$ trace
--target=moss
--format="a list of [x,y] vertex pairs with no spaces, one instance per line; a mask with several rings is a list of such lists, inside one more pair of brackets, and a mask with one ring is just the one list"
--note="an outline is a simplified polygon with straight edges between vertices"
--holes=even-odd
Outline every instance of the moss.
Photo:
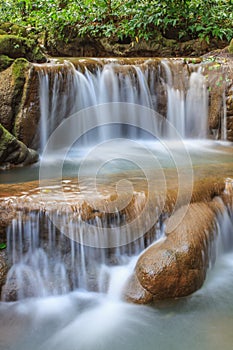
[[6,35],[7,34],[4,30],[0,29],[0,35]]
[[13,24],[10,28],[10,33],[14,35],[26,37],[27,35],[27,31],[25,27],[20,26],[16,24]]
[[25,57],[27,53],[28,47],[27,41],[25,38],[19,37],[12,35],[0,35],[0,54],[4,54],[10,56],[8,57],[14,58]]
[[229,52],[229,53],[233,54],[233,39],[232,39],[228,48]]
[[[23,94],[25,84],[28,71],[30,67],[30,64],[26,59],[22,58],[17,58],[12,65],[11,71],[12,77],[12,87],[13,85],[12,97],[13,113],[15,117],[19,112]],[[16,125],[14,125],[13,129],[13,133],[15,136],[15,131]]]
[[12,74],[15,81],[15,84],[17,80],[25,80],[25,73],[28,69],[30,65],[28,61],[24,58],[19,58],[15,60],[12,66]]
[[0,72],[6,69],[12,64],[14,60],[5,55],[0,55]]
[[36,151],[27,148],[23,143],[19,141],[7,130],[0,124],[0,166],[4,166],[3,167],[11,165],[15,166],[20,164],[23,165],[30,164],[37,161],[38,159],[38,155]]
[[45,62],[46,60],[45,56],[43,54],[37,44],[35,40],[25,38],[13,35],[0,35],[0,54],[6,55],[10,57],[11,58],[20,58],[22,57],[27,59],[31,61],[40,62]]
[[16,140],[14,136],[12,135],[0,124],[0,162],[2,162],[5,158],[7,154],[9,148]]
[[0,29],[6,32],[9,32],[11,27],[12,27],[12,23],[8,22],[5,22],[0,24]]

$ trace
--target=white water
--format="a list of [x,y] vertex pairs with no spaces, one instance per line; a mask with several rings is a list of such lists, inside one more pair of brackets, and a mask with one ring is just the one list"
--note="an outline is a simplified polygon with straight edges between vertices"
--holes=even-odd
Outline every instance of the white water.
[[[49,136],[61,122],[64,118],[69,116],[74,113],[89,107],[104,103],[117,102],[125,102],[135,104],[139,104],[150,108],[154,108],[155,100],[153,91],[150,91],[147,73],[142,71],[139,67],[133,66],[127,70],[123,68],[118,64],[107,64],[102,68],[97,68],[94,74],[86,68],[83,74],[70,63],[65,63],[63,69],[63,73],[56,71],[48,75],[50,65],[43,69],[39,70],[40,90],[41,120],[40,126],[41,134],[41,149],[43,149]],[[100,130],[97,137],[99,141],[113,137],[116,137],[116,131],[112,130],[110,135],[107,129],[107,133]],[[139,131],[131,130],[129,137],[136,138]],[[110,109],[109,112],[117,115],[117,111]],[[84,145],[90,144],[90,140],[84,140]],[[151,72],[151,79],[153,84],[153,72]],[[143,129],[144,123],[143,119],[141,123]],[[98,112],[95,117],[98,121]],[[119,135],[123,135],[121,130]]]
[[[226,210],[219,217],[218,222],[217,259],[215,268],[210,272],[203,288],[190,297],[185,299],[158,304],[158,309],[126,304],[121,299],[122,289],[127,278],[133,270],[137,256],[130,257],[121,256],[121,266],[114,266],[102,264],[99,273],[100,291],[96,292],[78,290],[68,293],[60,291],[58,295],[23,300],[15,303],[0,303],[0,350],[7,350],[72,350],[106,350],[110,348],[114,350],[140,350],[144,348],[148,350],[187,349],[197,350],[201,349],[208,350],[219,349],[230,350],[232,346],[233,309],[232,304],[233,272],[233,234],[232,227],[233,221],[232,210]],[[49,255],[60,245],[60,249],[67,249],[54,235],[54,230],[50,226],[48,252],[42,254],[42,261],[38,264],[37,246],[40,242],[37,238],[38,218],[34,215],[24,226],[20,218],[18,222],[14,221],[11,234],[17,242],[12,248],[11,255],[15,262],[22,259],[28,265],[30,260],[35,269],[33,275],[39,269],[42,277],[45,272],[47,283],[50,277],[47,263],[45,263],[44,254],[49,262]],[[17,224],[22,229],[18,231],[19,241],[13,232]],[[59,260],[59,251],[57,250],[55,262]],[[27,283],[24,287],[30,288],[31,284]],[[23,253],[26,245],[28,250]],[[82,252],[75,250],[77,254]]]
[[[142,237],[135,241],[126,246],[119,246],[110,250],[102,248],[95,248],[82,244],[82,236],[86,234],[82,221],[78,221],[74,218],[73,222],[69,213],[62,213],[62,219],[65,225],[67,220],[69,223],[69,230],[68,237],[77,237],[78,233],[80,244],[64,235],[58,231],[47,215],[40,213],[31,213],[27,219],[23,218],[20,212],[19,217],[13,220],[11,225],[8,230],[8,239],[7,244],[9,261],[12,266],[7,275],[7,280],[2,293],[2,299],[7,301],[13,292],[13,299],[20,300],[29,297],[41,297],[64,294],[73,290],[79,289],[106,293],[109,297],[117,299],[121,298],[121,293],[125,283],[130,274],[133,270],[135,263],[135,257],[132,261],[132,257],[136,256],[142,251],[155,239],[159,238],[163,233],[162,227],[155,226],[154,230],[154,234],[146,240]],[[96,227],[94,234],[96,242],[96,246],[101,246],[100,239],[103,239],[99,232],[98,228],[109,224],[107,217],[100,220],[98,217],[92,222]],[[124,218],[121,219],[116,213],[115,218],[111,217],[111,225],[115,235],[120,235],[119,226],[124,223]],[[61,216],[59,212],[53,215],[54,220],[58,220]],[[129,236],[133,233],[128,232]]]
[[[205,79],[201,72],[201,66],[197,71],[190,74],[187,92],[185,88],[185,82],[183,82],[183,88],[178,88],[174,87],[174,78],[172,72],[172,66],[168,63],[170,62],[165,60],[161,62],[165,70],[166,76],[167,104],[167,118],[183,138],[206,138],[208,135],[208,94]],[[170,139],[174,136],[170,129],[167,135]]]
[[[205,138],[207,134],[208,96],[205,81],[200,68],[195,72],[191,73],[187,90],[175,88],[172,67],[167,60],[163,60],[158,68],[142,65],[121,65],[116,62],[107,63],[102,67],[96,66],[95,71],[91,71],[86,68],[82,72],[74,67],[71,62],[64,63],[61,70],[57,71],[55,65],[48,65],[39,69],[41,117],[41,150],[43,150],[49,136],[63,120],[74,113],[89,107],[104,103],[123,102],[144,106],[152,109],[159,113],[157,91],[159,84],[163,83],[167,94],[167,112],[165,116],[183,138]],[[134,129],[125,125],[118,129],[100,129],[95,136],[96,142],[118,137],[128,137],[132,139],[146,138],[140,129],[144,130],[147,121],[141,114],[138,118],[135,113],[139,129]],[[154,127],[161,137],[174,137],[174,133],[170,130],[163,130],[159,123],[155,123]],[[116,122],[123,125],[125,121],[116,105],[109,109],[109,113],[116,115]],[[92,139],[83,137],[82,145],[89,145]],[[187,85],[185,76],[179,75],[183,86]],[[98,123],[98,112],[94,117]],[[83,129],[87,129],[84,124]]]
[[[232,303],[233,278],[232,231],[233,217],[231,209],[219,218],[217,227],[219,232],[216,250],[217,260],[215,268],[210,272],[203,288],[193,295],[180,301],[159,304],[157,308],[149,308],[126,304],[122,300],[122,293],[126,281],[132,272],[139,254],[153,239],[146,243],[143,238],[128,247],[120,247],[110,251],[92,248],[79,244],[57,232],[54,226],[49,222],[44,214],[32,213],[14,219],[8,233],[7,248],[12,265],[3,294],[3,299],[7,300],[10,292],[14,293],[13,298],[20,300],[13,303],[0,302],[0,350],[110,350],[139,350],[143,349],[152,350],[182,349],[199,350],[232,349],[233,308]],[[122,102],[139,103],[144,106],[156,109],[158,100],[156,93],[156,74],[137,66],[123,72],[118,70],[122,67],[115,62],[93,72],[86,69],[84,73],[77,70],[69,64],[51,77],[47,70],[40,70],[39,74],[41,87],[41,148],[43,148],[50,134],[65,117],[85,107],[105,102]],[[201,72],[194,72],[190,77],[190,84],[186,91],[174,89],[171,69],[165,64],[167,77],[162,77],[167,93],[167,117],[174,125],[183,137],[206,137],[206,109],[207,94]],[[185,145],[191,149],[197,165],[206,160],[200,158],[200,153],[205,150],[208,162],[215,162],[218,155],[220,162],[223,156],[221,149],[217,153],[208,142],[185,141]],[[98,130],[95,136],[98,143],[108,137],[124,136],[132,138],[144,138],[144,134],[135,128],[126,130],[120,127],[113,129]],[[171,148],[180,155],[180,149],[176,142],[171,141],[172,147],[153,142],[151,146],[164,167],[171,167]],[[144,149],[120,147],[113,144],[113,150],[116,156],[126,151],[144,159],[149,168],[150,158]],[[170,138],[172,135],[155,123],[154,127],[159,129],[162,136]],[[163,231],[162,226],[154,230],[154,239],[162,237]],[[138,122],[144,130],[146,120],[142,118]],[[80,225],[80,243],[85,233]],[[119,216],[115,216],[116,232],[119,222]],[[83,139],[83,144],[89,144],[91,138]],[[91,172],[91,163],[97,160],[92,158],[87,170]],[[96,232],[98,241],[98,219],[96,219]],[[71,221],[69,238],[73,234]],[[99,158],[104,160],[104,155],[100,153]],[[121,163],[119,168],[127,171]],[[109,165],[111,174],[113,164]],[[117,111],[108,111],[117,115]],[[64,215],[64,226],[67,221]],[[172,157],[173,164],[176,158]],[[54,214],[60,217],[58,212]]]

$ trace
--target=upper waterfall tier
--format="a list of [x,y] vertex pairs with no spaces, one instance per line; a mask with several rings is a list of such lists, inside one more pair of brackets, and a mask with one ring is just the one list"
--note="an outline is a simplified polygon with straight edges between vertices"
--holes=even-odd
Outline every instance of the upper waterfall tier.
[[[208,117],[208,94],[204,76],[202,74],[202,68],[197,64],[186,64],[181,60],[138,59],[118,60],[114,59],[80,60],[59,61],[48,64],[35,66],[39,76],[40,106],[41,115],[40,120],[40,148],[43,149],[50,135],[64,119],[85,108],[105,103],[112,103],[121,102],[144,106],[157,112],[174,126],[182,138],[203,138],[207,137]],[[128,126],[122,126],[113,130],[98,130],[97,135],[98,140],[116,137],[145,138],[142,131],[133,129]],[[158,128],[159,136],[171,138],[176,136],[172,131],[157,123],[155,127]],[[124,125],[124,116],[117,115],[116,124]],[[143,131],[146,120],[141,115],[139,125]],[[116,104],[113,112],[117,114],[116,109]]]
[[[233,141],[233,106],[232,102],[233,94],[232,74],[229,62],[219,61],[181,58],[177,59],[145,58],[93,59],[68,58],[64,59],[54,59],[45,64],[32,64],[27,67],[20,105],[14,118],[13,130],[17,138],[29,147],[43,150],[45,144],[51,134],[62,120],[73,114],[90,106],[103,103],[131,103],[144,106],[156,112],[166,120],[166,126],[155,123],[155,127],[162,137],[170,138],[174,137],[167,126],[169,121],[183,138],[213,138]],[[118,125],[115,129],[115,136],[134,137],[144,137],[140,131]],[[3,97],[3,106],[6,111],[10,102]],[[124,121],[119,114],[115,123],[124,125]],[[144,129],[145,121],[141,115],[138,121]],[[110,137],[111,133],[102,130],[99,134]],[[8,118],[6,122],[10,125],[13,121]],[[17,106],[11,106],[13,112]],[[118,111],[114,107],[115,115]]]

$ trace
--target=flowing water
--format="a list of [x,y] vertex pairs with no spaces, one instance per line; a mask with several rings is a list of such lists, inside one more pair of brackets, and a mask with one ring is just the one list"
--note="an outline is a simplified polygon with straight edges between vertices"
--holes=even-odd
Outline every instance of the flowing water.
[[[25,247],[21,246],[21,241],[17,240],[18,256],[14,255],[14,249],[11,253],[12,259],[19,261],[19,269],[18,273],[27,274],[28,279],[19,291],[19,295],[26,286],[29,287],[30,275],[33,274],[33,287],[38,296],[13,303],[1,303],[0,310],[0,348],[5,350],[54,349],[62,350],[79,349],[129,349],[157,349],[166,350],[170,348],[175,349],[217,349],[221,347],[227,350],[232,348],[233,337],[232,333],[233,319],[232,294],[233,282],[232,226],[233,222],[232,211],[225,211],[218,221],[219,238],[218,245],[218,258],[215,268],[208,274],[208,278],[203,288],[189,297],[175,301],[161,302],[154,307],[149,307],[130,305],[121,300],[122,287],[133,269],[137,256],[131,256],[122,254],[118,255],[119,262],[111,262],[111,258],[97,257],[101,264],[101,270],[96,291],[87,291],[83,289],[76,289],[72,292],[66,292],[66,275],[62,268],[65,246],[55,240],[55,233],[52,227],[49,228],[49,240],[47,250],[51,252],[58,251],[53,258],[37,246],[41,244],[38,238],[38,217],[31,218],[28,222],[20,223],[21,228],[16,228],[19,222],[13,221],[11,229],[11,236],[14,241],[16,231],[20,232],[19,237],[28,236],[27,251],[23,254]],[[50,263],[52,265],[56,288],[52,290],[44,286],[45,282],[51,281],[48,274],[52,272],[49,268]],[[82,252],[79,247],[74,253],[93,259],[93,252]],[[77,272],[82,268],[82,264],[77,264],[71,268]],[[60,254],[58,244],[63,252],[63,258]]]
[[[40,88],[41,121],[40,128],[41,135],[40,140],[40,147],[43,151],[49,136],[61,122],[64,118],[88,107],[106,103],[114,103],[118,102],[144,106],[162,114],[175,128],[182,138],[205,138],[207,134],[208,104],[208,95],[205,78],[202,74],[202,67],[188,67],[192,71],[188,78],[180,70],[173,73],[171,61],[163,60],[153,64],[149,61],[142,64],[121,65],[116,60],[99,66],[96,64],[95,69],[75,67],[71,61],[65,61],[59,71],[56,64],[37,67],[39,76]],[[143,117],[134,116],[134,120],[138,120],[137,129],[127,126],[125,118],[115,104],[114,108],[110,108],[109,113],[114,115],[115,122],[125,126],[116,130],[116,128],[103,130],[100,128],[96,134],[97,141],[124,136],[136,139],[146,137],[142,132],[147,122]],[[155,120],[154,130],[156,128],[159,136],[171,138],[176,137],[174,131]],[[161,110],[162,99],[166,101],[166,111]],[[100,122],[98,112],[92,117]],[[92,139],[88,138],[85,144],[90,145]],[[87,130],[85,119],[83,129]],[[165,97],[160,96],[162,89]],[[175,85],[179,80],[179,86]]]
[[[53,220],[59,220],[61,226],[68,226],[68,235],[61,234],[44,211],[19,212],[8,228],[7,251],[11,266],[0,304],[0,350],[62,350],[123,349],[128,350],[207,349],[232,349],[233,307],[232,301],[233,279],[233,210],[230,205],[217,219],[217,260],[202,289],[187,298],[159,303],[149,307],[127,304],[122,298],[125,283],[132,272],[139,255],[144,249],[164,235],[164,216],[160,214],[158,222],[147,237],[139,237],[134,241],[129,238],[130,244],[115,246],[110,249],[99,248],[98,233],[104,225],[110,226],[117,235],[126,218],[116,209],[111,218],[96,216],[88,221],[95,227],[96,244],[89,246],[82,244],[86,230],[80,219],[75,225],[78,229],[79,239],[74,240],[74,222],[70,218],[70,213],[52,212]],[[176,171],[176,180],[180,186],[207,175],[232,176],[232,147],[230,143],[207,140],[208,94],[201,68],[193,67],[189,77],[182,72],[177,79],[169,60],[163,60],[156,66],[148,64],[121,65],[118,61],[111,60],[104,65],[96,64],[94,68],[76,66],[70,62],[37,66],[40,85],[40,106],[41,110],[40,137],[41,163],[28,168],[11,170],[0,174],[2,183],[20,182],[38,179],[39,173],[43,180],[48,177],[54,178],[60,175],[70,192],[71,180],[81,171],[81,185],[87,189],[83,193],[93,193],[94,186],[90,179],[95,176],[104,190],[110,182],[114,184],[126,179],[140,188],[142,178],[151,181],[151,173],[163,184],[164,179],[162,173],[166,170],[171,171],[172,182]],[[54,139],[50,138],[56,131],[56,127],[76,113],[81,113],[82,124],[68,124],[69,128],[58,133]],[[49,193],[57,187],[45,187],[45,200],[49,201]],[[162,108],[160,88],[166,96],[166,106]],[[152,120],[153,110],[166,117],[166,123],[159,116]],[[34,197],[27,194],[22,196],[30,201]],[[222,129],[222,140],[226,139],[226,132]],[[226,125],[224,112],[222,124]],[[99,104],[103,107],[90,108]],[[75,192],[76,201],[80,194]],[[76,140],[77,133],[81,138]]]

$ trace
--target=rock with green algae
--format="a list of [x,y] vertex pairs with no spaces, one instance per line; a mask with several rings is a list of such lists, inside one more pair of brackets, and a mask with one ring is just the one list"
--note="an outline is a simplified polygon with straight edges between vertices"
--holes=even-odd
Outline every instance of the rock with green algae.
[[38,160],[38,156],[37,152],[33,150],[26,147],[27,146],[20,141],[19,141],[9,132],[0,124],[0,167],[4,168],[8,168],[14,166],[25,165],[33,163],[37,161]]
[[0,73],[0,122],[9,132],[13,133],[16,137],[20,139],[13,131],[15,124],[15,119],[19,111],[21,106],[21,102],[24,90],[24,86],[28,76],[31,65],[26,59],[20,58],[15,60],[11,66]]
[[14,59],[19,58],[25,58],[30,61],[32,62],[36,62],[41,63],[46,62],[46,58],[35,41],[18,36],[14,35],[0,35],[0,55],[4,55],[9,56],[9,57]]
[[8,68],[14,61],[14,60],[9,57],[5,55],[0,55],[0,72]]
[[30,66],[30,64],[26,59],[22,58],[19,58],[15,60],[12,66],[12,84],[14,87],[14,99],[15,99],[14,103],[19,103],[21,99],[22,95],[22,91],[25,83],[26,77],[26,75]]

